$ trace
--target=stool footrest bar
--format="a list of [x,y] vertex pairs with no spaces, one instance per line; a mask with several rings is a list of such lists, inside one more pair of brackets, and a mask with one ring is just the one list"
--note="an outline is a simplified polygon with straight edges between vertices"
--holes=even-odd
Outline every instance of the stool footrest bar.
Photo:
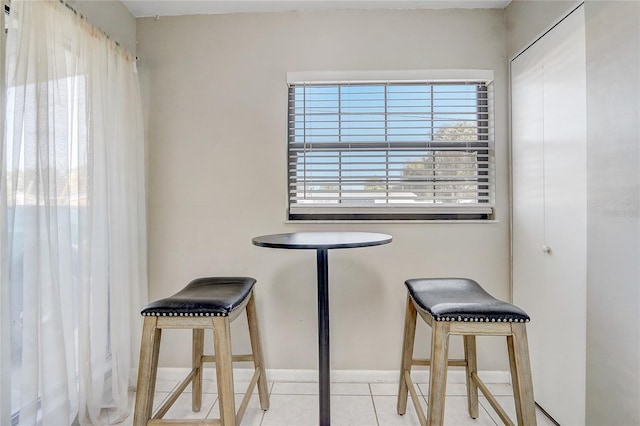
[[260,370],[255,368],[255,371],[250,382],[239,407],[237,411],[236,418],[236,424],[240,425],[248,404],[253,391],[255,387],[260,376]]
[[165,419],[153,419],[148,421],[147,425],[151,426],[154,425],[180,425],[217,426],[221,426],[222,422],[218,419],[209,419],[187,420]]
[[180,384],[175,391],[173,391],[167,401],[161,406],[157,412],[153,417],[153,419],[160,419],[164,416],[190,383],[192,382],[195,376],[197,369],[193,368],[187,376]]
[[476,373],[472,373],[471,378],[478,387],[504,423],[509,426],[515,426],[515,425],[491,392],[484,383],[479,377]]
[[404,376],[407,387],[415,408],[417,414],[421,425],[426,425],[426,418],[424,413],[421,407],[420,401],[415,389],[415,386],[411,378],[409,371],[405,371]]
[[[467,363],[464,359],[451,359],[449,360],[448,361],[448,366],[461,367],[466,367]],[[431,360],[429,359],[412,359],[412,361],[411,365],[422,366],[430,366],[431,364]]]
[[[252,362],[255,360],[254,359],[253,355],[249,354],[243,354],[241,355],[233,355],[232,358],[232,362]],[[210,362],[215,363],[215,356],[213,355],[206,355],[201,357],[202,362]]]

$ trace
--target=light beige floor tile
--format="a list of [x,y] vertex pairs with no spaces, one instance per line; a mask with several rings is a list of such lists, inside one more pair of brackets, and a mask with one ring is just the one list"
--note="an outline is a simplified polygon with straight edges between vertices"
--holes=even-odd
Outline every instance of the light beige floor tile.
[[[213,380],[202,380],[202,392],[205,393],[210,393],[217,394],[218,390],[217,389],[217,382]],[[236,384],[234,384],[235,388]],[[238,386],[240,385],[239,383]],[[190,385],[189,388],[191,387]]]
[[156,381],[156,385],[155,390],[157,392],[170,392],[179,384],[179,380],[162,379],[158,378]]
[[371,396],[355,396],[337,395],[331,397],[332,423],[338,426],[376,426],[377,424],[373,403]]
[[371,394],[375,396],[397,396],[399,388],[399,383],[370,383]]
[[[271,408],[265,413],[262,426],[301,426],[318,424],[319,402],[317,395],[283,395],[273,394],[271,400]],[[331,424],[335,426],[376,426],[377,424],[372,401],[370,396],[340,395],[333,395],[331,399]]]
[[200,411],[196,412],[192,411],[192,393],[182,393],[163,418],[166,419],[202,419],[206,418],[217,399],[217,395],[211,394],[203,394],[202,405]]
[[270,400],[270,406],[269,410],[265,412],[262,422],[262,426],[312,426],[318,424],[318,395],[280,395],[272,393]]
[[[445,390],[447,396],[467,396],[467,389],[465,384],[457,383],[447,383],[446,388],[446,392]],[[429,384],[419,384],[418,386],[421,392],[424,396],[428,395],[429,388]]]
[[162,405],[169,395],[169,393],[167,392],[157,392],[154,394],[153,407],[153,412],[154,414],[161,405]]
[[[245,412],[241,422],[242,426],[260,426],[265,412],[260,407],[259,397],[256,395],[252,395],[249,401]],[[220,419],[218,400],[216,402],[209,413],[208,419]],[[235,410],[237,411],[243,399],[243,394],[235,394]]]
[[500,384],[492,383],[488,383],[487,386],[494,396],[511,396],[512,398],[513,393],[513,389],[511,385],[506,383]]
[[[429,384],[417,384],[417,387],[419,391],[422,395],[427,396],[428,394],[429,388]],[[448,385],[446,390],[447,392],[449,391],[449,387]]]
[[371,391],[368,383],[332,383],[330,389],[331,395],[350,395],[371,396]]
[[[132,392],[129,394],[130,402],[130,410],[129,417],[117,424],[125,426],[128,425],[132,425],[134,417],[136,392]],[[157,392],[154,394],[153,407],[152,411],[154,414],[168,396],[170,392]],[[118,419],[113,418],[113,415],[109,415],[111,416],[111,421],[114,422]]]
[[[512,388],[510,384],[502,384],[490,383],[486,384],[490,391],[496,396],[512,396],[513,394]],[[467,388],[466,384],[460,383],[447,383],[446,390],[446,396],[467,396]],[[429,384],[419,384],[418,386],[423,395],[427,396],[428,394]]]
[[467,405],[467,400],[466,396],[447,396],[445,403],[445,415],[444,424],[446,425],[465,426],[470,425],[481,426],[479,425],[495,426],[496,422],[492,418],[480,405],[479,409],[479,416],[476,420],[469,416]]
[[[247,390],[249,385],[249,382],[236,381],[235,383],[234,381],[234,393],[243,395]],[[257,383],[252,392],[252,394],[258,395],[258,388]],[[270,391],[272,387],[273,384],[271,382],[267,382],[267,387],[268,391]],[[217,393],[217,390],[214,391]]]
[[[279,382],[274,384],[273,389],[273,394],[290,395],[319,395],[319,387],[318,383],[310,382]],[[331,395],[369,395],[371,394],[369,386],[367,383],[347,383],[337,382],[335,383],[331,383],[330,390]]]
[[[397,412],[397,396],[374,395],[373,397],[377,419],[380,426],[419,426],[419,419],[411,399],[409,398],[407,405],[407,412],[403,415],[399,415]],[[426,410],[426,402],[422,399],[422,407],[423,411]]]
[[[516,417],[515,404],[513,397],[505,396],[497,396],[496,399],[511,419],[515,423],[517,419]],[[486,398],[480,397],[479,399],[481,404],[495,421],[497,423],[502,425],[502,422],[497,414]],[[536,407],[536,418],[538,426],[555,426],[555,423],[551,420],[540,410]]]
[[[202,383],[203,389],[203,393],[210,393],[217,394],[217,384],[216,380],[207,379],[203,379]],[[249,385],[249,381],[234,381],[234,387],[235,393],[244,393]],[[185,392],[192,392],[191,383],[185,388]],[[272,382],[267,381],[267,387],[271,389]],[[257,385],[254,389],[253,393],[257,393]]]
[[319,387],[318,383],[310,382],[277,382],[273,384],[272,393],[275,395],[319,395]]

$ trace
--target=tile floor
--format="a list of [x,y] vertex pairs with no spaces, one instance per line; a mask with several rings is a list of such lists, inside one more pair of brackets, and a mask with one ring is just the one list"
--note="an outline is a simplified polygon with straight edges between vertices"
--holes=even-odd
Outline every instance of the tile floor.
[[[331,410],[332,426],[370,426],[419,425],[418,418],[410,400],[408,404],[407,413],[403,416],[396,414],[397,383],[346,383],[337,382],[331,384]],[[318,383],[274,381],[268,384],[270,399],[270,410],[261,411],[256,391],[252,396],[242,421],[242,426],[301,426],[318,424]],[[465,384],[447,384],[447,395],[445,409],[445,425],[452,426],[479,425],[501,425],[502,422],[484,397],[480,397],[480,416],[474,420],[468,416],[466,405],[466,389]],[[164,418],[169,419],[186,419],[219,418],[215,380],[205,380],[203,382],[203,404],[200,412],[191,412],[191,394],[186,391],[176,402]],[[515,408],[513,403],[511,387],[507,384],[488,384],[488,386],[510,416],[515,420]],[[158,378],[154,403],[154,411],[178,384],[179,380]],[[551,426],[555,424],[538,410],[538,426]],[[418,383],[422,399],[426,395],[428,386],[424,383]],[[246,389],[247,383],[239,382],[234,385],[237,392]],[[133,425],[133,415],[131,414],[121,425]],[[237,393],[236,398],[236,409],[242,398],[242,393]],[[135,397],[131,395],[132,413]],[[423,409],[426,409],[426,400],[423,400]]]

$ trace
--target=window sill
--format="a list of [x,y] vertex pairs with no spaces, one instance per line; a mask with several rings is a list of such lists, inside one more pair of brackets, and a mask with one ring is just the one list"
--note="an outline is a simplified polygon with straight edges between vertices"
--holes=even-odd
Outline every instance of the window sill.
[[433,219],[399,220],[401,219],[393,220],[290,220],[286,219],[283,224],[287,225],[304,224],[304,225],[311,224],[401,224],[405,225],[420,224],[496,224],[501,222],[495,219],[474,219],[470,220],[458,219],[453,220]]

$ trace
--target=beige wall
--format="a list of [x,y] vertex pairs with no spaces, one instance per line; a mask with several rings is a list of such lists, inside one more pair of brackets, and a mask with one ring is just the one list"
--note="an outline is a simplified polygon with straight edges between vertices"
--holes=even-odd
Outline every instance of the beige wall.
[[[640,2],[586,0],[585,5],[587,89],[587,198],[587,325],[586,424],[591,425],[615,424],[620,425],[640,424],[640,312],[640,262],[640,131]],[[506,10],[508,26],[509,58],[526,46],[565,15],[572,2],[514,1]]]
[[[170,296],[194,277],[210,275],[249,275],[258,278],[257,297],[268,369],[309,369],[317,367],[315,252],[258,248],[251,245],[252,236],[302,230],[366,230],[393,234],[394,243],[379,247],[332,251],[329,255],[332,369],[398,370],[405,299],[404,279],[423,276],[467,276],[476,278],[498,297],[508,298],[508,181],[506,125],[507,71],[504,10],[441,10],[437,11],[341,11],[177,17],[137,20],[139,64],[148,104],[149,174],[149,260],[150,298]],[[287,98],[286,71],[406,69],[427,69],[431,68],[483,68],[495,70],[497,221],[493,223],[285,224],[286,182]],[[503,340],[487,339],[479,344],[482,370],[507,370]],[[189,358],[188,336],[169,336],[173,343],[161,353],[162,366],[185,366]],[[235,334],[236,348],[247,348],[245,332]],[[424,354],[427,344],[426,328],[417,345]],[[458,351],[462,345],[456,341],[453,348]]]
[[588,263],[587,322],[587,425],[615,424],[622,425],[640,424],[640,266],[640,1],[586,1],[586,16],[588,116],[587,140],[588,152]]

